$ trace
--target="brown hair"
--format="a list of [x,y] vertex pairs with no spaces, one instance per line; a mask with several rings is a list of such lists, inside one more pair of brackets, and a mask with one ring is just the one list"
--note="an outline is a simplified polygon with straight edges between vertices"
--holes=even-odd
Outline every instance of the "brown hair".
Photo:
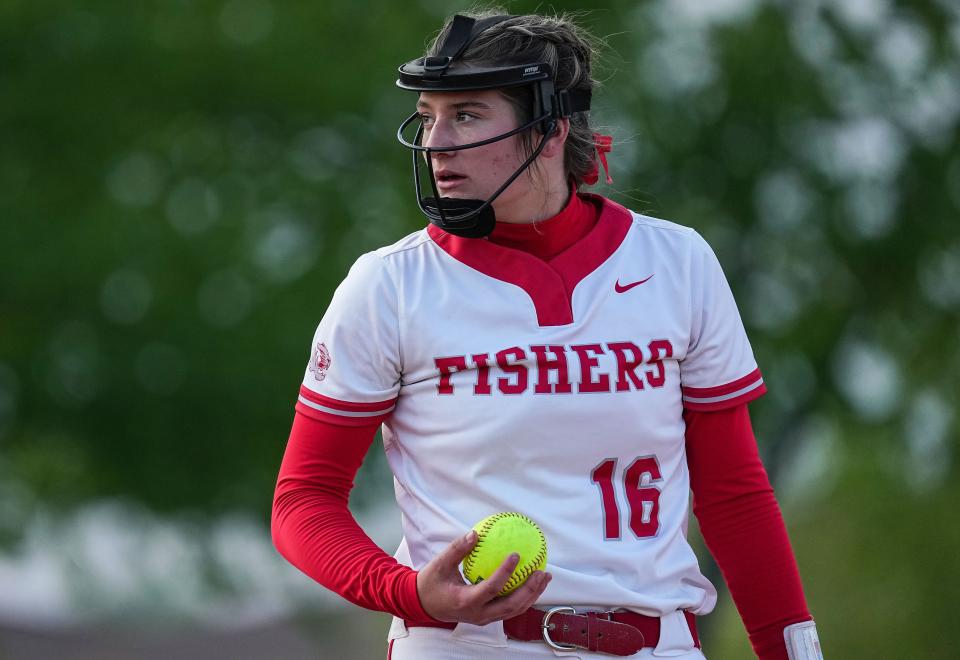
[[[595,39],[568,16],[524,15],[513,17],[497,24],[482,32],[460,58],[465,62],[509,64],[548,63],[554,73],[556,89],[594,90],[600,84],[591,77],[591,59],[595,51]],[[576,112],[570,118],[570,129],[564,147],[564,166],[566,175],[579,187],[587,174],[594,170],[596,156],[592,129],[589,124],[589,112]],[[512,105],[521,124],[532,120],[533,92],[529,85],[500,89]],[[427,51],[427,56],[436,55],[452,24],[451,16]],[[504,10],[495,8],[463,13],[477,19],[506,14]],[[533,138],[530,131],[520,134],[521,143],[528,154],[533,152]]]

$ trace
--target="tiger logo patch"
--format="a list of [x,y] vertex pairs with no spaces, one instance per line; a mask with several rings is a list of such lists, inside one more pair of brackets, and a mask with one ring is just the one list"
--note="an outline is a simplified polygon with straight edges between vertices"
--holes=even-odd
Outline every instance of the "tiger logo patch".
[[308,369],[314,374],[314,378],[318,381],[323,381],[331,364],[331,357],[329,351],[324,343],[320,342],[316,344],[310,364]]

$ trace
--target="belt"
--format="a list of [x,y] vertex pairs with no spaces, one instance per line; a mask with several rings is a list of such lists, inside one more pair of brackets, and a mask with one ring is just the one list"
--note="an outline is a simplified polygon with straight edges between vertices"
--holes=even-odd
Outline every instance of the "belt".
[[[532,608],[517,616],[503,621],[504,632],[508,638],[520,641],[543,641],[557,650],[582,649],[619,656],[633,655],[645,647],[656,647],[660,637],[660,618],[647,616],[632,612],[591,612],[577,613],[573,607],[560,606],[546,611]],[[453,629],[458,625],[454,622],[417,622],[405,621],[406,627],[431,627]],[[696,648],[700,648],[694,614],[684,611],[684,615]]]

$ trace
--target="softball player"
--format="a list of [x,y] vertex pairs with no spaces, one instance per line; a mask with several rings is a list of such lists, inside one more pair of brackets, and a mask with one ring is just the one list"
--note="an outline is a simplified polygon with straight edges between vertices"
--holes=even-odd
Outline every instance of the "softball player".
[[[766,391],[725,277],[710,247],[693,229],[633,213],[608,199],[580,191],[597,180],[611,142],[589,128],[591,47],[576,25],[556,17],[491,14],[450,19],[427,55],[400,66],[398,86],[416,92],[416,112],[399,128],[398,139],[412,150],[417,203],[430,223],[422,230],[356,260],[317,328],[275,494],[272,532],[277,549],[304,572],[357,605],[394,614],[388,653],[393,660],[428,659],[665,657],[703,659],[694,621],[714,608],[717,591],[702,574],[686,538],[689,495],[708,546],[721,568],[759,658],[809,660],[822,657],[780,512],[758,454],[746,405]],[[457,568],[477,539],[464,531],[491,512],[518,510],[538,521],[550,544],[549,563],[508,596],[495,597],[517,562],[513,556],[486,582],[468,586]],[[393,557],[376,546],[358,526],[347,505],[353,478],[380,424],[405,536]]]

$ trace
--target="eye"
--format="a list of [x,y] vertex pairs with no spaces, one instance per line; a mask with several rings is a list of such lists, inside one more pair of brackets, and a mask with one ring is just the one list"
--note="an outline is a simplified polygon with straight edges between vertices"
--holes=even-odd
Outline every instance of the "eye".
[[462,111],[458,111],[456,115],[457,122],[468,121],[471,119],[475,118],[475,115]]
[[421,124],[424,128],[429,128],[433,121],[433,117],[429,115],[421,113],[419,117]]

